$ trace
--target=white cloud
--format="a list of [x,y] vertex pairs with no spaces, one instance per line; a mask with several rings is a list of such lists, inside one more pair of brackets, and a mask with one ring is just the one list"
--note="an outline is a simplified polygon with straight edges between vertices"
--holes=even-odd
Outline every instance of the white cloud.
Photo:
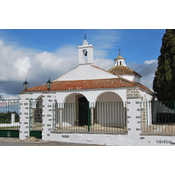
[[110,68],[114,66],[114,61],[112,60],[101,58],[97,58],[95,59],[94,60],[94,65],[95,65],[105,70],[109,70]]
[[27,75],[28,71],[31,66],[30,59],[29,57],[25,57],[21,58],[17,58],[15,62],[14,63],[14,68],[15,66],[18,70],[18,76],[24,77],[22,78],[24,79]]
[[78,65],[78,54],[77,47],[73,46],[65,46],[59,49],[55,53],[43,52],[37,53],[29,51],[23,51],[19,49],[17,50],[12,46],[6,46],[2,40],[0,40],[0,89],[1,93],[4,92],[7,94],[17,94],[23,89],[22,84],[26,78],[29,83],[29,87],[36,86],[36,85],[45,83],[50,76],[51,80],[56,78],[75,67]]
[[151,64],[155,62],[157,62],[157,60],[147,60],[143,63],[146,64]]
[[55,53],[57,56],[62,57],[78,57],[78,47],[75,45],[66,45],[58,49]]
[[75,50],[75,47],[67,46],[61,48],[54,53],[44,52],[39,53],[29,52],[25,52],[21,50],[20,49],[16,50],[11,46],[5,46],[3,41],[1,39],[0,42],[0,63],[1,61],[0,68],[0,81],[9,81],[13,80],[17,81],[21,81],[28,77],[31,79],[37,75],[39,77],[45,74],[59,76],[56,74],[60,74],[63,73],[71,68],[75,67],[78,63],[78,61],[77,57],[78,53],[77,48]]
[[34,53],[28,52],[24,52],[20,50],[21,49],[16,50],[11,46],[5,46],[4,42],[1,39],[0,41],[0,81],[9,81],[14,80],[18,81],[19,80],[24,79],[24,75],[26,75],[28,71],[27,71],[30,66],[30,58],[33,54]]
[[142,84],[151,89],[152,89],[153,81],[155,76],[155,72],[157,69],[158,61],[156,60],[147,60],[142,64],[138,64],[135,62],[129,63],[127,64],[128,66],[129,67],[135,71],[142,75],[141,81],[141,85]]

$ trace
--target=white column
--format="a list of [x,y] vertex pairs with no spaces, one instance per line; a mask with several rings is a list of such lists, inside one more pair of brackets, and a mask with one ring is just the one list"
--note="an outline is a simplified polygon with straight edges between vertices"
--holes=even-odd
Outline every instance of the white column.
[[15,114],[11,114],[11,124],[15,123]]
[[62,110],[64,109],[60,108],[60,116],[59,127],[62,127]]
[[93,113],[94,109],[95,108],[90,108],[91,110],[91,126],[95,125],[94,124],[94,111]]

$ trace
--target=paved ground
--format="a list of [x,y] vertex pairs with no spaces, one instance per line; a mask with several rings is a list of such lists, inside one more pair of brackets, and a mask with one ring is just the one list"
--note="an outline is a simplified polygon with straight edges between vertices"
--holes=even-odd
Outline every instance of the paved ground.
[[10,138],[0,137],[0,146],[97,146],[99,145],[85,144],[70,143],[60,142],[48,141],[44,141],[39,139],[38,141],[31,141],[25,140],[27,141],[21,141],[17,138]]

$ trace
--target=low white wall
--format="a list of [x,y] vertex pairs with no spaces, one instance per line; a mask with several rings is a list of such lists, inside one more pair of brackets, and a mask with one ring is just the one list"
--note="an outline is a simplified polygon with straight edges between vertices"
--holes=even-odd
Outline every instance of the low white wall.
[[175,136],[146,136],[138,135],[134,137],[132,137],[128,135],[124,135],[106,134],[90,134],[70,133],[51,133],[50,136],[50,140],[53,141],[67,142],[74,143],[92,144],[101,145],[121,146],[165,146],[174,146],[175,144]]
[[117,135],[99,134],[90,134],[72,133],[51,133],[50,136],[50,140],[55,141],[65,142],[78,143],[92,144],[103,145],[121,145],[123,139],[123,145],[124,144],[129,145],[129,143],[124,143],[126,140],[127,142],[127,135]]

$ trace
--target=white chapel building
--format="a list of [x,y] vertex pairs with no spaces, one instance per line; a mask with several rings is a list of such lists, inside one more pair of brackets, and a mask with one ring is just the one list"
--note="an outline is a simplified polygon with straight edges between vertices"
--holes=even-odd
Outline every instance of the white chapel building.
[[[25,137],[29,136],[29,129],[30,125],[29,123],[29,118],[32,113],[33,112],[28,110],[32,108],[32,104],[28,104],[30,99],[42,99],[40,106],[42,117],[41,115],[42,127],[42,140],[50,140],[52,130],[54,129],[53,125],[57,126],[61,126],[65,124],[69,126],[81,125],[86,125],[86,122],[82,123],[82,120],[80,115],[76,109],[70,113],[71,117],[71,121],[63,121],[61,117],[63,114],[62,109],[65,108],[61,105],[67,104],[84,102],[88,102],[90,110],[90,121],[91,125],[102,125],[103,121],[100,120],[98,110],[96,112],[95,108],[97,103],[110,102],[119,102],[124,103],[128,101],[129,99],[138,98],[144,101],[148,100],[152,100],[154,93],[149,89],[140,83],[140,79],[142,76],[138,73],[127,67],[125,60],[120,53],[118,57],[114,60],[115,62],[113,67],[107,71],[104,70],[98,67],[93,64],[93,44],[88,44],[88,40],[84,40],[82,45],[78,47],[78,66],[61,76],[52,81],[51,88],[49,89],[47,88],[47,84],[40,85],[23,90],[20,94],[20,122],[24,125],[21,125],[20,132],[20,139],[25,139]],[[58,104],[55,110],[58,111],[59,109],[59,120],[53,122],[53,102]],[[122,120],[118,123],[112,119],[108,120],[107,118],[107,123],[111,125],[122,126],[126,125],[126,121]]]

